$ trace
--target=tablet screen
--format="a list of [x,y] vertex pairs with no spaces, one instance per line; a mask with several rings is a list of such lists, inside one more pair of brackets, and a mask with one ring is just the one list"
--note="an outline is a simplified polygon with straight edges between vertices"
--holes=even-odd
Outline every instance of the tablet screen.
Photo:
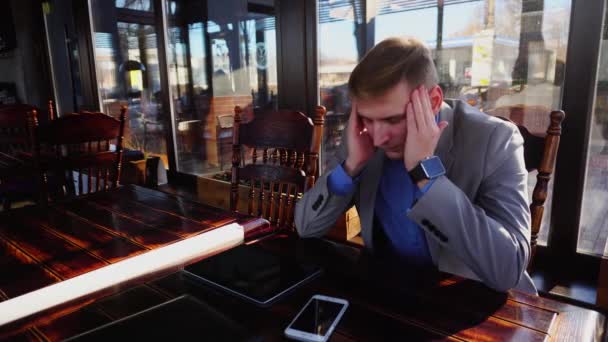
[[277,299],[283,294],[313,278],[321,272],[320,267],[312,264],[300,263],[293,257],[276,255],[255,245],[241,245],[189,266],[184,269],[186,275],[198,280],[240,296],[261,305],[267,305]]

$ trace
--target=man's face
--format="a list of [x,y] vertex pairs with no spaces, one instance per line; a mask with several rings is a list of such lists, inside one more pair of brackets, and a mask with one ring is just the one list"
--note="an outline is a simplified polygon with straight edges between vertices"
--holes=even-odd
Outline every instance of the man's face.
[[412,90],[405,81],[402,81],[384,94],[378,97],[367,99],[356,99],[358,115],[361,119],[364,126],[371,138],[375,147],[383,149],[389,159],[403,159],[404,144],[407,136],[407,122],[405,114],[406,105],[409,103]]

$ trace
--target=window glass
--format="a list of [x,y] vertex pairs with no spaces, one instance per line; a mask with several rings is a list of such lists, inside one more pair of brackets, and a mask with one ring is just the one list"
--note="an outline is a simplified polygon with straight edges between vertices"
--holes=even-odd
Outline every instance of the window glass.
[[168,164],[167,159],[164,118],[166,114],[161,105],[161,87],[158,54],[156,20],[149,1],[115,1],[91,0],[92,17],[94,30],[95,60],[97,79],[102,111],[113,116],[118,116],[122,105],[128,105],[128,113],[123,144],[126,149],[139,150],[147,154],[160,156],[166,166]]
[[[389,6],[385,7],[380,7],[380,12],[376,19],[375,28],[375,44],[387,38],[397,36],[414,36],[431,46],[435,47],[437,36],[437,7],[419,8],[412,9],[405,3],[402,11],[402,7]],[[429,18],[435,18],[430,21]]]
[[149,0],[116,0],[114,5],[118,8],[122,8],[135,10],[142,11],[153,11],[152,4],[153,6],[153,1]]
[[343,1],[320,0],[319,5],[319,31],[318,38],[320,103],[327,108],[324,126],[324,133],[321,157],[321,172],[335,165],[331,165],[332,158],[341,144],[342,132],[348,119],[350,104],[347,88],[347,84],[349,76],[355,66],[365,52],[365,43],[362,39],[363,35],[364,22],[361,0]]
[[603,38],[602,38],[593,116],[592,120],[588,150],[588,156],[584,191],[578,243],[578,252],[608,256],[607,240],[608,236],[608,31],[605,16],[604,23]]
[[[328,109],[322,170],[332,167],[326,162],[340,143],[341,132],[347,119],[349,106],[346,84],[351,71],[371,44],[365,45],[366,40],[375,43],[392,36],[413,36],[425,42],[432,51],[445,97],[460,99],[492,115],[500,115],[528,128],[532,133],[544,135],[548,126],[550,110],[561,108],[561,96],[568,39],[571,5],[571,0],[443,0],[441,7],[436,0],[379,0],[368,2],[367,18],[363,17],[362,2],[356,1],[325,0],[319,2],[319,72],[321,101]],[[550,183],[539,243],[544,245],[547,239],[552,195],[552,183]],[[537,175],[529,174],[529,193],[531,197]]]
[[[275,108],[277,91],[276,34],[274,14],[249,12],[246,2],[237,0],[219,2],[209,1],[176,0],[167,2],[169,18],[168,47],[169,78],[173,108],[174,132],[177,154],[177,168],[180,172],[197,175],[215,175],[231,168],[232,148],[232,127],[234,119],[234,107],[238,105],[246,109],[245,117],[255,107]],[[269,13],[275,10],[270,6]]]

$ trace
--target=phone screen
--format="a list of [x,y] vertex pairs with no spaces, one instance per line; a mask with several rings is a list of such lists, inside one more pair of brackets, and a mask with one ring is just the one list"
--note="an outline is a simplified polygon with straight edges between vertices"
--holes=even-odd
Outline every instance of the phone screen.
[[324,336],[344,306],[344,304],[322,300],[313,298],[293,323],[291,326],[292,329],[298,330],[317,335]]

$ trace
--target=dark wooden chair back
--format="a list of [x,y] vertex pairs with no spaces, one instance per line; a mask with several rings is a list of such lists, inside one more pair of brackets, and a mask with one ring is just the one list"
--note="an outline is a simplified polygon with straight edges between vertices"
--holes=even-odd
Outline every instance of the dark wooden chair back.
[[[565,112],[561,111],[552,111],[549,116],[550,120],[545,137],[530,133],[528,129],[522,125],[517,125],[524,140],[524,154],[525,164],[528,172],[538,171],[536,183],[532,195],[532,201],[530,205],[531,217],[531,243],[532,251],[531,260],[533,260],[535,253],[539,231],[541,227],[544,210],[544,204],[547,197],[548,188],[548,184],[554,171],[561,134],[561,125],[565,117]],[[499,115],[498,117],[504,120],[512,121]],[[531,268],[531,261],[528,268]]]
[[2,153],[14,156],[20,152],[30,152],[30,143],[28,131],[27,117],[27,113],[36,109],[33,106],[22,104],[16,105],[6,105],[0,106],[0,153]]
[[[0,105],[0,152],[9,155],[14,156],[23,152],[28,154],[31,152],[30,139],[28,131],[28,113],[34,110],[38,111],[37,107],[27,104],[7,104],[5,105]],[[53,101],[48,102],[49,119],[54,120]]]
[[233,129],[233,150],[230,206],[231,210],[236,211],[239,198],[239,185],[242,180],[248,182],[248,214],[255,215],[268,219],[271,223],[281,228],[294,229],[294,212],[295,204],[306,190],[313,186],[318,172],[317,166],[326,110],[323,106],[317,106],[313,120],[300,112],[284,110],[275,111],[255,110],[254,119],[247,123],[242,123],[242,109],[236,106]]
[[[34,158],[41,175],[42,189],[48,190],[49,182],[48,174],[52,173],[59,183],[51,186],[59,189],[54,195],[73,197],[99,191],[104,191],[118,187],[120,177],[124,128],[127,109],[125,105],[121,110],[118,120],[108,115],[98,112],[85,112],[65,114],[45,125],[38,126],[35,113],[30,120],[30,125],[32,133],[32,146],[34,146]],[[43,193],[41,199],[43,203],[47,200],[49,194]]]

